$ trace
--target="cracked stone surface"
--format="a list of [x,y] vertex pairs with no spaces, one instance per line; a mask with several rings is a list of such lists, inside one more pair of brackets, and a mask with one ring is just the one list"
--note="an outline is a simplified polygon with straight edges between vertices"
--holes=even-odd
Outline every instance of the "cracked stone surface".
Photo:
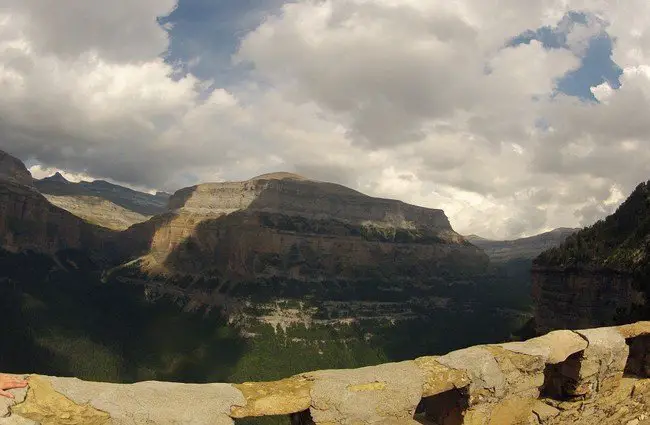
[[616,327],[575,331],[588,342],[588,347],[584,350],[578,373],[578,381],[579,392],[588,396],[594,392],[604,390],[617,384],[623,375],[629,352],[629,348],[624,338]]
[[128,385],[87,382],[72,378],[47,377],[54,390],[78,404],[86,404],[109,415],[111,424],[120,425],[153,424],[176,425],[230,425],[234,422],[228,415],[233,405],[243,406],[246,402],[242,393],[230,384],[185,384],[162,382],[144,382]]
[[265,415],[283,415],[300,412],[309,409],[311,402],[310,390],[313,382],[300,377],[294,377],[278,381],[270,382],[255,382],[233,385],[242,392],[246,400],[245,406],[232,408],[231,416],[237,418]]
[[470,378],[471,382],[469,386],[470,404],[475,404],[491,397],[501,398],[505,394],[506,386],[506,379],[497,362],[492,353],[484,347],[471,347],[466,349],[455,351],[444,356],[437,358],[439,363],[454,369],[465,371]]
[[413,361],[425,373],[425,381],[423,389],[423,397],[426,397],[442,393],[453,389],[467,387],[470,383],[470,379],[466,372],[448,367],[441,364],[437,361],[439,357],[422,357]]
[[421,399],[425,377],[423,371],[412,361],[347,370],[328,370],[309,373],[302,376],[315,381],[311,390],[312,405],[311,414],[315,424],[334,424],[351,425],[377,423],[413,423],[403,421],[412,420],[416,407]]

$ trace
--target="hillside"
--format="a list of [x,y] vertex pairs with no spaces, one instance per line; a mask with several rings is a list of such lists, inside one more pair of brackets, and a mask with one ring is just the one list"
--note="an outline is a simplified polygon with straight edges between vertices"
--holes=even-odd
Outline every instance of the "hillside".
[[618,324],[633,320],[644,320],[650,318],[650,286],[648,282],[650,267],[650,185],[642,182],[612,215],[568,237],[562,245],[549,249],[536,258],[533,263],[533,295],[535,306],[535,319],[537,331],[542,332],[565,327],[572,328]]
[[506,262],[511,260],[520,259],[531,260],[546,250],[562,244],[567,237],[580,229],[575,228],[558,228],[551,231],[529,237],[512,240],[493,240],[487,239],[474,235],[467,236],[466,239],[473,244],[484,250],[492,262]]
[[619,207],[613,214],[574,234],[558,247],[547,250],[534,260],[534,264],[538,267],[593,269],[606,269],[614,271],[632,272],[644,270],[649,265],[650,241],[650,182],[639,184],[629,197]]
[[91,223],[114,230],[123,230],[134,224],[143,222],[152,216],[166,211],[169,195],[160,191],[155,195],[137,191],[101,180],[75,183],[66,180],[59,172],[54,175],[40,180],[34,180],[34,186],[52,203]]
[[33,187],[30,173],[18,159],[0,151],[0,249],[12,252],[21,252],[28,251],[40,253],[55,254],[61,251],[72,250],[82,250],[95,253],[100,259],[113,254],[111,242],[112,233],[92,225],[64,210],[53,205]]

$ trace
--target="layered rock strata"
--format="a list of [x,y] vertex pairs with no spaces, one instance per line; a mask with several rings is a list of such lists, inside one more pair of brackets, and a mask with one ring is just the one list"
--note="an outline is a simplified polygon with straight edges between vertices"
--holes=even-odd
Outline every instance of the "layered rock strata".
[[134,227],[124,234],[131,246],[135,240],[147,270],[164,274],[207,275],[236,280],[247,280],[263,278],[283,278],[301,281],[322,281],[330,279],[415,279],[438,274],[442,269],[470,271],[484,268],[488,260],[483,252],[466,241],[452,229],[443,211],[415,206],[392,200],[373,198],[339,185],[313,181],[288,173],[261,176],[248,181],[204,184],[179,191],[169,199],[171,212]]
[[145,382],[128,385],[85,382],[76,379],[29,375],[29,389],[13,390],[16,400],[0,399],[0,422],[6,424],[232,424],[234,419],[259,416],[290,415],[294,424],[347,424],[552,425],[561,424],[646,425],[650,423],[650,322],[640,322],[625,326],[575,331],[557,331],[527,341],[472,347],[437,357],[423,357],[415,360],[350,370],[330,370],[305,373],[279,381],[236,384],[179,384],[159,382]]

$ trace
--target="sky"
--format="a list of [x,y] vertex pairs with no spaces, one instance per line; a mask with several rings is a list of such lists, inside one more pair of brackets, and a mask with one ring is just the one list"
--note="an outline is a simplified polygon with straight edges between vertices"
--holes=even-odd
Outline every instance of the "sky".
[[0,0],[0,147],[24,160],[38,179],[59,170],[71,178],[107,179],[137,188],[172,191],[201,182],[246,179],[269,171],[291,171],[315,179],[340,183],[372,195],[444,210],[457,232],[501,239],[532,235],[552,228],[586,226],[613,212],[638,183],[650,179],[650,4],[645,0],[117,0]]

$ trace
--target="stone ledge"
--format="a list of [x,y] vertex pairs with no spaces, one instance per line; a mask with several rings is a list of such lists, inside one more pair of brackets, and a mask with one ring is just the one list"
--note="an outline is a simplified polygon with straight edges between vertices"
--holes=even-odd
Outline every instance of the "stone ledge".
[[[643,424],[650,409],[650,380],[643,376],[623,376],[633,340],[650,335],[650,322],[639,322],[623,326],[577,331],[556,331],[527,341],[471,347],[441,356],[423,357],[410,361],[345,370],[329,370],[309,372],[275,382],[251,382],[240,384],[187,384],[160,382],[142,382],[134,384],[111,384],[37,375],[26,375],[30,384],[28,389],[12,390],[16,400],[0,399],[0,424],[62,425],[147,424],[232,424],[235,418],[293,414],[297,423],[338,424],[416,423],[414,419],[456,425],[531,425],[565,423],[569,419],[588,422],[596,420],[605,425],[637,420]],[[549,398],[551,385],[557,385],[556,398]],[[617,411],[608,420],[615,398]]]

